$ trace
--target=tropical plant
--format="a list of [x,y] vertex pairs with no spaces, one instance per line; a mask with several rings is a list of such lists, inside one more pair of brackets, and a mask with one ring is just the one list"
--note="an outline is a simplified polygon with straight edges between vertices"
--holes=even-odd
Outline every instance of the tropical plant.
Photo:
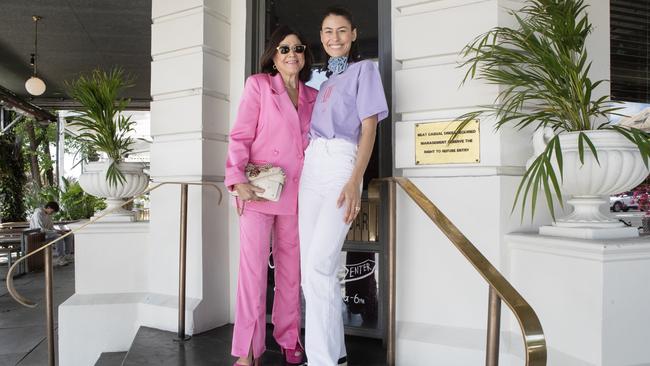
[[63,187],[60,189],[56,187],[47,187],[31,191],[26,197],[26,205],[31,214],[35,208],[40,207],[45,203],[51,201],[57,201],[60,206],[60,211],[53,215],[54,220],[71,220],[86,219],[92,217],[96,211],[102,210],[106,208],[105,199],[93,196],[84,192],[76,179],[72,178],[63,178]]
[[77,181],[71,178],[69,179],[63,178],[64,187],[60,192],[60,201],[59,201],[61,208],[59,220],[69,220],[84,219],[92,217],[96,212],[106,208],[105,199],[93,196],[89,194],[85,193]]
[[[547,205],[554,220],[553,192],[562,206],[561,188],[563,164],[559,133],[581,131],[578,135],[578,147],[580,162],[584,164],[585,148],[589,149],[598,162],[598,150],[583,131],[608,129],[620,133],[637,146],[646,166],[650,155],[650,135],[640,130],[613,125],[608,116],[616,115],[620,107],[606,95],[596,98],[597,89],[605,80],[592,81],[589,75],[591,66],[585,45],[586,40],[592,28],[583,0],[528,0],[522,9],[509,12],[516,22],[516,28],[496,27],[481,35],[465,46],[461,53],[464,60],[460,66],[468,68],[461,85],[471,79],[479,79],[502,87],[494,103],[458,117],[461,122],[457,130],[456,135],[471,121],[483,115],[495,116],[497,130],[507,125],[520,129],[533,126],[537,129],[550,128],[556,133],[544,150],[527,169],[518,187],[512,209],[516,209],[517,203],[521,198],[521,214],[523,219],[527,198],[531,200],[531,219],[534,215],[538,192],[544,191]],[[559,171],[554,170],[553,158]]]
[[0,222],[5,221],[23,221],[25,218],[25,209],[23,201],[24,191],[26,180],[24,172],[24,160],[21,147],[17,140],[14,132],[10,130],[0,136]]
[[78,127],[81,132],[75,139],[81,142],[85,149],[105,154],[110,163],[106,173],[106,178],[110,185],[115,186],[119,183],[124,183],[125,178],[119,169],[119,164],[130,151],[133,140],[130,134],[134,129],[135,122],[122,114],[131,100],[123,98],[119,95],[126,89],[133,86],[133,79],[120,68],[114,68],[107,72],[97,69],[93,70],[90,74],[83,74],[70,83],[66,83],[71,95],[81,106],[75,109],[79,114],[70,118],[70,125]]
[[16,124],[13,128],[22,147],[26,160],[25,171],[29,178],[29,184],[39,188],[45,186],[54,186],[56,182],[54,175],[54,162],[52,158],[51,145],[57,138],[57,129],[55,123],[41,123],[32,117],[23,117],[22,121]]

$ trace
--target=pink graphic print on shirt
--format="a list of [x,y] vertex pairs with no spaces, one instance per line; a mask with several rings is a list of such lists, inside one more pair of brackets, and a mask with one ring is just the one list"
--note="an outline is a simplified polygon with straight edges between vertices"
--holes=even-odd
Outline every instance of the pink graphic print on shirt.
[[328,100],[332,93],[334,86],[332,85],[329,86],[328,85],[324,91],[323,90],[322,96],[321,103],[327,103]]

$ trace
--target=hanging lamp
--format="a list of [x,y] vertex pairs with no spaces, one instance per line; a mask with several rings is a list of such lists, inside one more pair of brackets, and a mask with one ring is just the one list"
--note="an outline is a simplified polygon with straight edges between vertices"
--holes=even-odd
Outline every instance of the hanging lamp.
[[30,64],[31,64],[33,71],[32,75],[25,83],[25,87],[28,93],[34,96],[40,96],[45,92],[46,88],[46,84],[42,79],[38,77],[37,72],[37,43],[38,21],[43,18],[37,15],[33,15],[32,19],[34,22],[35,30],[34,53],[31,54]]

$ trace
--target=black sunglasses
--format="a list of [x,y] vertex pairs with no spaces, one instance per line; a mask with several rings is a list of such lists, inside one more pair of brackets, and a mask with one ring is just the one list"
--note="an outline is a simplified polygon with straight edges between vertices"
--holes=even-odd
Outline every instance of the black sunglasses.
[[292,49],[295,53],[299,54],[302,54],[305,50],[306,49],[306,45],[295,45],[291,47],[286,45],[281,45],[277,47],[276,46],[276,50],[280,52],[280,54],[288,54]]

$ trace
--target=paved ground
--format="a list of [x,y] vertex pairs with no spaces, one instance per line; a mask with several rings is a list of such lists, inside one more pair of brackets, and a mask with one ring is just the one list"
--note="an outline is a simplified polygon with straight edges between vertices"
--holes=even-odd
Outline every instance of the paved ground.
[[615,218],[624,220],[627,223],[635,227],[641,227],[642,225],[642,219],[645,214],[645,212],[635,211],[630,211],[628,212],[620,212],[612,213]]
[[[47,365],[47,353],[45,337],[44,286],[44,277],[43,272],[31,273],[18,277],[14,281],[17,290],[23,295],[40,304],[34,309],[24,307],[13,300],[7,292],[5,278],[7,268],[4,262],[0,265],[0,276],[2,280],[0,288],[0,366],[12,366],[16,365],[23,366],[40,366]],[[55,308],[74,293],[74,265],[69,265],[65,267],[54,267],[54,294]],[[57,314],[55,310],[55,322]]]

